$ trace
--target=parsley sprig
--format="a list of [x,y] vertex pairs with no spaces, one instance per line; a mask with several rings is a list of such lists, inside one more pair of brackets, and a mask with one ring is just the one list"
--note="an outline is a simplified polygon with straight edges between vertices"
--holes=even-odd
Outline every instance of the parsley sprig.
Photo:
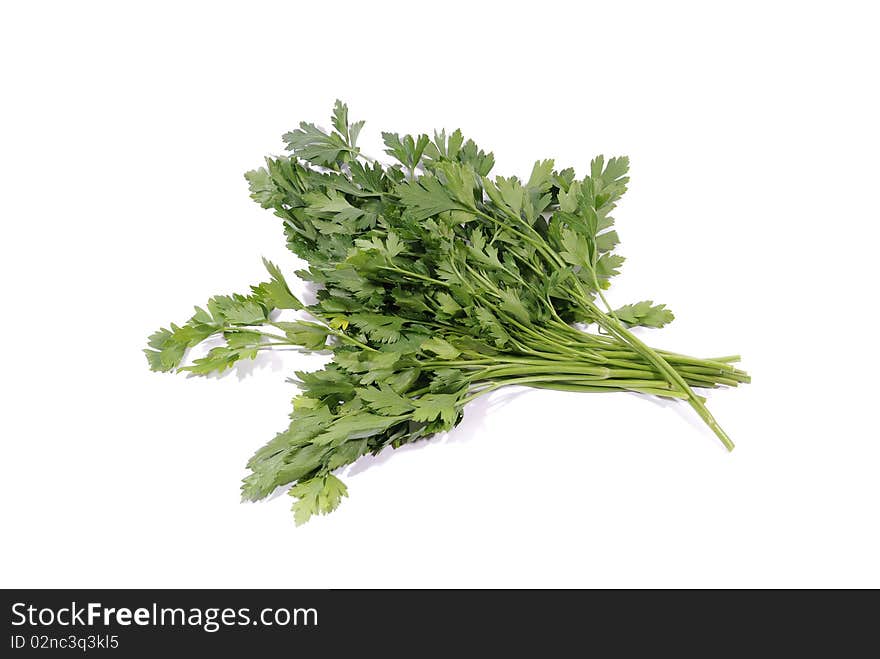
[[[414,136],[383,133],[386,154],[397,162],[386,165],[362,153],[356,142],[364,122],[349,122],[347,105],[336,101],[329,131],[305,122],[283,137],[290,155],[267,157],[263,167],[246,173],[252,198],[281,219],[288,247],[307,264],[297,275],[317,288],[317,302],[306,306],[293,294],[279,267],[265,260],[269,278],[246,293],[213,297],[183,325],[172,325],[151,335],[146,353],[151,369],[204,375],[222,371],[265,350],[293,349],[329,352],[332,361],[320,371],[295,373],[301,392],[294,400],[289,426],[253,455],[242,489],[244,500],[261,500],[279,487],[289,485],[297,524],[336,509],[348,488],[332,473],[362,457],[450,430],[459,423],[468,401],[510,384],[579,392],[627,391],[687,401],[729,450],[733,444],[694,390],[749,382],[749,375],[734,366],[737,356],[702,359],[650,348],[630,330],[634,327],[662,327],[674,319],[667,307],[646,299],[612,309],[604,294],[625,260],[615,252],[619,239],[612,214],[628,185],[628,159],[595,157],[586,176],[578,180],[572,168],[556,169],[553,160],[537,161],[527,179],[491,175],[495,158],[457,131]],[[186,351],[213,336],[224,343],[184,366]],[[280,320],[282,309],[300,314],[296,320]]]

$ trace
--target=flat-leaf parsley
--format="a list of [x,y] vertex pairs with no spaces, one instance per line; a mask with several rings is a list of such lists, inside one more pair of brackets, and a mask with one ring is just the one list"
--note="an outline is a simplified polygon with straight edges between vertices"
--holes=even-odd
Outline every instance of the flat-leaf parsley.
[[[293,293],[279,267],[267,261],[268,279],[245,294],[213,297],[181,326],[173,324],[150,335],[146,353],[151,369],[202,375],[222,371],[265,350],[292,348],[331,353],[332,361],[320,371],[295,374],[302,392],[294,399],[290,425],[251,457],[242,489],[244,500],[262,499],[278,487],[290,485],[296,524],[336,509],[348,489],[332,472],[371,454],[447,431],[459,424],[467,402],[503,386],[515,385],[583,392],[626,391],[687,401],[729,450],[734,446],[693,389],[737,385],[750,377],[732,365],[738,356],[701,359],[650,348],[629,330],[633,327],[662,327],[674,319],[667,306],[646,299],[611,309],[603,294],[625,260],[614,251],[620,240],[611,214],[628,186],[628,159],[595,157],[585,178],[578,179],[572,168],[556,170],[552,160],[537,161],[526,179],[490,175],[495,159],[457,131],[414,136],[383,133],[386,153],[397,162],[385,165],[363,154],[356,142],[364,122],[349,122],[347,106],[337,100],[329,131],[305,122],[283,137],[290,155],[266,158],[265,166],[246,173],[252,199],[281,219],[289,248],[308,265],[296,274],[317,287],[317,303],[305,306]],[[181,365],[188,350],[210,337],[223,342],[188,365]],[[279,320],[279,310],[294,310],[304,318]]]

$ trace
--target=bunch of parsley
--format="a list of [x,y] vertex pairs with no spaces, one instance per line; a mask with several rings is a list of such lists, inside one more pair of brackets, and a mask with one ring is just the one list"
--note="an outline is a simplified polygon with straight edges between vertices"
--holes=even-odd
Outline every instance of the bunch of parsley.
[[[619,240],[611,214],[628,183],[626,158],[594,158],[588,176],[578,180],[573,169],[555,170],[553,160],[537,161],[527,179],[490,177],[495,159],[458,131],[417,136],[382,133],[387,152],[397,163],[387,166],[363,154],[356,143],[364,122],[349,122],[347,106],[336,101],[330,132],[306,122],[283,137],[291,156],[267,157],[265,167],[246,173],[252,198],[281,219],[289,248],[308,265],[296,275],[317,287],[317,302],[307,306],[294,296],[278,266],[265,262],[270,277],[246,294],[213,297],[185,323],[154,332],[145,351],[153,371],[179,370],[198,375],[222,371],[265,350],[294,347],[333,355],[322,371],[295,373],[302,392],[294,398],[290,425],[251,457],[242,489],[244,500],[262,499],[278,487],[291,484],[296,523],[335,509],[348,489],[332,472],[366,456],[456,427],[468,402],[502,386],[515,385],[583,392],[627,391],[688,401],[729,450],[734,446],[692,387],[735,386],[750,379],[732,364],[737,356],[701,359],[650,348],[629,331],[632,326],[661,327],[674,318],[665,305],[642,301],[612,309],[603,295],[624,260],[614,252]],[[223,343],[182,367],[187,350],[212,337],[220,337]],[[299,312],[300,319],[280,320],[279,309]]]

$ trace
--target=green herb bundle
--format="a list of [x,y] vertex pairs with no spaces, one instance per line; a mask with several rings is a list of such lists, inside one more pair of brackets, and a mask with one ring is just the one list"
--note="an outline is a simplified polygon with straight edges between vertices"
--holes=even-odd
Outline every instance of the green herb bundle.
[[[674,319],[665,305],[642,301],[611,309],[603,295],[624,261],[614,251],[619,241],[611,214],[627,187],[627,158],[593,159],[588,176],[578,180],[573,169],[555,170],[553,160],[537,161],[527,179],[490,177],[495,159],[458,131],[417,136],[382,133],[387,153],[396,164],[381,164],[361,152],[356,143],[364,122],[349,122],[347,106],[337,101],[329,132],[307,122],[283,137],[291,156],[267,157],[265,167],[246,173],[252,198],[281,219],[289,248],[308,265],[296,275],[317,287],[317,302],[307,306],[293,295],[280,269],[267,261],[268,279],[245,294],[213,297],[186,322],[152,334],[146,352],[151,369],[204,375],[223,370],[262,351],[294,347],[333,354],[323,370],[295,375],[302,392],[294,398],[290,425],[251,457],[242,489],[244,500],[257,500],[290,483],[296,523],[335,509],[348,490],[333,472],[363,457],[456,427],[468,402],[506,385],[586,392],[627,391],[687,401],[729,450],[734,446],[693,388],[736,386],[750,377],[732,365],[737,356],[701,359],[650,348],[629,330],[633,326],[660,327]],[[211,337],[222,337],[224,344],[182,367],[187,350]],[[303,319],[280,321],[278,310],[296,310]]]

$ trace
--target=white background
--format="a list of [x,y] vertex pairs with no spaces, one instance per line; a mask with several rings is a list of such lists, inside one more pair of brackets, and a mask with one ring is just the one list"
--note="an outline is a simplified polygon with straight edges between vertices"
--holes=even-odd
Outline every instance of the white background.
[[[0,587],[183,587],[600,586],[880,586],[877,288],[880,155],[877,18],[869,3],[632,3],[180,3],[32,3],[5,3],[0,11],[0,193],[3,356]],[[448,436],[358,464],[345,478],[351,493],[337,512],[295,529],[286,495],[259,504],[239,505],[238,483],[247,457],[285,424],[293,389],[283,378],[309,363],[291,352],[216,380],[150,373],[140,350],[153,328],[184,319],[211,294],[244,290],[263,276],[260,255],[295,269],[276,218],[250,201],[242,173],[282,147],[280,135],[302,119],[326,124],[336,96],[350,103],[352,117],[368,120],[362,143],[378,155],[380,129],[404,132],[459,127],[497,155],[497,172],[526,174],[539,157],[584,170],[594,153],[631,155],[633,184],[617,214],[627,264],[610,293],[615,304],[649,297],[669,304],[678,318],[668,329],[646,333],[651,344],[705,356],[738,352],[755,378],[751,386],[709,394],[710,407],[739,446],[728,455],[685,405],[663,405],[635,396],[508,391],[471,406],[462,425]]]

